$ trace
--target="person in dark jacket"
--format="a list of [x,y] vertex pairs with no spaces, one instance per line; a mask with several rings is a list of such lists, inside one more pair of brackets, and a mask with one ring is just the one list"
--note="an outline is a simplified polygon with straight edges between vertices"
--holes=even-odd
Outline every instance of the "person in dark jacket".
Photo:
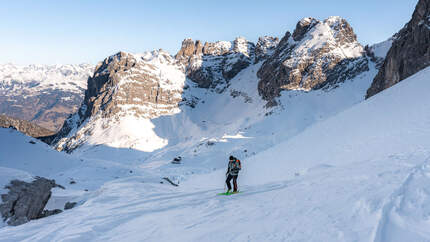
[[226,175],[227,176],[226,183],[228,188],[227,193],[231,191],[231,186],[230,181],[233,180],[233,192],[238,192],[237,184],[237,180],[239,172],[241,169],[241,165],[240,160],[232,156],[230,156],[229,159],[228,167]]

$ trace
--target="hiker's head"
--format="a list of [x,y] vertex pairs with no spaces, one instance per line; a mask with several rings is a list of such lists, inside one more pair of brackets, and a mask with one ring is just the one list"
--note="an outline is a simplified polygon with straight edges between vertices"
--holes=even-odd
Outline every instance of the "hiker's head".
[[232,155],[231,157],[230,155],[229,160],[235,160],[235,159]]

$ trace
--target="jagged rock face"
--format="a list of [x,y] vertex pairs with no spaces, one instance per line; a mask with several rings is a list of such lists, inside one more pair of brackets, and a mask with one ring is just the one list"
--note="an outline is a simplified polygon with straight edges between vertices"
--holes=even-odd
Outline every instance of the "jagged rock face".
[[203,52],[203,46],[199,40],[198,39],[195,43],[192,39],[188,38],[188,39],[183,40],[181,48],[177,54],[176,54],[175,58],[182,63],[182,64],[187,65],[190,60],[193,56],[198,56],[202,54]]
[[3,115],[0,114],[0,127],[7,128],[13,128],[29,136],[36,138],[44,137],[49,136],[54,134],[54,132],[27,121],[14,118]]
[[294,40],[295,41],[299,41],[303,39],[308,31],[312,28],[317,24],[319,23],[319,21],[313,18],[304,18],[297,23],[296,28],[292,36]]
[[[134,115],[152,118],[165,114],[176,108],[181,99],[181,93],[182,83],[176,88],[169,86],[171,81],[171,77],[157,69],[151,62],[153,58],[159,58],[159,62],[165,62],[166,65],[174,65],[174,61],[167,52],[157,52],[155,57],[151,54],[140,56],[121,52],[116,55],[107,59],[101,64],[97,66],[94,75],[88,82],[88,89],[84,100],[85,110],[85,116],[92,116],[103,110],[103,117],[110,117],[124,110],[122,107],[129,105],[127,112],[133,112]],[[157,109],[142,109],[141,106],[151,106],[160,104]],[[181,72],[180,67],[177,65],[177,73]]]
[[58,213],[60,211],[49,211],[44,209],[51,195],[51,189],[58,186],[55,181],[40,177],[37,177],[33,182],[29,183],[18,180],[13,180],[5,187],[9,190],[8,194],[1,195],[2,201],[3,202],[0,206],[0,212],[4,220],[10,225],[17,226],[25,223],[31,220],[44,217]]
[[[150,119],[179,112],[179,107],[185,82],[185,76],[183,66],[178,64],[167,52],[161,50],[140,54],[133,54],[121,52],[106,59],[97,65],[94,75],[88,81],[88,88],[85,94],[84,102],[78,112],[66,120],[62,129],[56,135],[53,142],[59,150],[71,151],[83,144],[95,132],[111,127],[121,122],[122,117],[132,117],[146,119]],[[101,127],[94,127],[101,123]]]
[[238,73],[243,69],[249,66],[254,61],[255,53],[255,45],[243,38],[236,38],[233,42],[224,41],[220,41],[213,43],[206,42],[203,46],[199,40],[195,42],[190,39],[183,40],[181,49],[174,58],[186,66],[186,73],[189,78],[203,88],[212,88],[219,92],[223,91],[227,85],[229,80],[233,78]]
[[94,66],[89,64],[71,65],[34,65],[22,66],[10,64],[0,65],[0,114],[3,114],[32,122],[49,130],[58,131],[61,127],[65,119],[72,113],[76,112],[84,98],[84,94],[88,77],[93,73]]
[[258,41],[255,48],[255,63],[268,58],[268,57],[272,55],[276,47],[279,43],[279,38],[275,37],[267,36],[263,36],[265,37],[259,37]]
[[362,46],[358,43],[355,35],[350,25],[343,19],[339,17],[331,17],[323,21],[321,21],[311,18],[305,18],[298,23],[292,36],[288,31],[277,46],[272,56],[265,61],[257,74],[260,79],[258,86],[260,95],[267,101],[269,106],[276,105],[275,98],[279,96],[282,90],[309,90],[332,86],[340,82],[350,79],[363,72],[369,70],[367,58],[364,57],[364,51]]
[[370,58],[371,61],[375,63],[377,69],[380,70],[385,60],[387,53],[391,47],[392,46],[393,38],[389,38],[388,40],[375,44],[371,46],[366,45],[365,48],[366,55]]
[[390,87],[414,74],[430,65],[430,0],[420,0],[418,3],[410,21],[407,25],[394,36],[392,45],[387,55],[383,65],[373,82],[367,93],[366,99],[380,92],[385,89]]

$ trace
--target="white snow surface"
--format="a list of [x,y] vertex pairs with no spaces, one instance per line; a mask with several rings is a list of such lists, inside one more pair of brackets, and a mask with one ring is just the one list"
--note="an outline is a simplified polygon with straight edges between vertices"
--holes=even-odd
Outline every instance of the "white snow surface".
[[[155,126],[149,119],[143,118],[138,118],[128,115],[121,118],[120,122],[113,119],[96,118],[93,123],[91,119],[88,125],[80,132],[86,132],[91,126],[91,133],[85,143],[85,146],[109,145],[110,147],[121,148],[128,148],[135,149],[146,152],[151,152],[157,149],[159,149],[167,145],[168,141],[165,139],[158,137],[154,130]],[[107,129],[103,126],[109,127]]]
[[[103,118],[101,111],[95,115],[88,118],[78,128],[77,124],[79,120],[77,112],[70,120],[75,126],[68,136],[59,141],[56,147],[62,147],[66,143],[80,146],[80,149],[102,145],[117,148],[126,148],[149,152],[162,148],[168,144],[167,140],[156,135],[153,130],[155,127],[149,116],[153,118],[163,115],[173,115],[181,111],[176,103],[171,105],[143,102],[138,104],[117,104],[121,111],[107,118]],[[133,78],[142,74],[154,77],[156,84],[164,91],[173,91],[171,97],[181,100],[181,94],[186,80],[183,66],[178,64],[168,53],[160,49],[155,51],[136,54],[126,53],[139,64],[127,71],[121,80],[113,87],[114,91],[111,101],[124,99],[124,96],[115,95],[122,90],[121,87],[132,82],[141,82]],[[117,58],[116,54],[109,58]]]
[[[293,68],[309,60],[313,61],[315,57],[315,53],[326,47],[330,50],[326,53],[322,52],[323,57],[319,57],[319,61],[323,61],[328,58],[337,57],[341,59],[352,59],[362,57],[364,52],[364,49],[358,41],[345,41],[341,44],[336,38],[340,31],[335,29],[343,19],[336,16],[334,16],[322,21],[312,19],[316,22],[315,26],[312,27],[300,41],[294,41],[291,37],[288,42],[295,47],[291,50],[291,57],[284,61],[283,65]],[[309,22],[313,20],[308,18],[303,18],[301,22]]]
[[[134,54],[128,53],[134,56],[137,61],[141,61],[144,65],[143,72],[153,75],[157,76],[158,78],[157,82],[159,83],[160,87],[167,91],[167,89],[174,90],[182,90],[184,85],[185,79],[185,74],[182,66],[175,64],[175,61],[169,53],[165,51],[160,49],[155,51],[147,52],[140,54]],[[126,79],[122,82],[127,81]]]
[[[232,80],[229,88],[222,94],[213,93],[190,86],[201,101],[194,109],[182,105],[180,113],[150,120],[153,134],[168,143],[161,149],[146,153],[132,148],[117,148],[104,145],[90,145],[70,155],[54,151],[43,143],[29,144],[30,138],[9,129],[0,129],[0,173],[10,177],[0,179],[1,185],[14,177],[31,180],[31,176],[40,175],[53,179],[66,186],[66,190],[55,189],[48,208],[61,208],[66,201],[77,201],[79,206],[60,214],[15,227],[0,225],[0,241],[276,241],[430,241],[429,225],[430,203],[430,115],[428,96],[430,85],[430,67],[365,101],[363,98],[376,72],[375,67],[334,89],[307,92],[301,91],[284,91],[280,99],[281,106],[267,111],[257,92],[257,78],[255,74],[260,65],[253,65],[242,71]],[[216,196],[223,191],[226,160],[231,153],[241,159],[243,168],[239,176],[239,186],[242,193],[231,196]],[[166,176],[179,185],[175,188],[161,178]],[[182,156],[181,164],[171,164],[172,157]],[[68,184],[73,179],[77,184]]]
[[17,65],[9,63],[7,64],[0,64],[0,91],[8,92],[11,94],[18,95],[24,91],[27,91],[26,95],[33,93],[37,93],[47,89],[59,89],[79,93],[86,89],[88,76],[91,76],[94,70],[94,66],[89,64],[69,65]]
[[213,43],[209,43],[209,45],[208,54],[213,55],[219,55],[237,53],[241,53],[247,56],[251,55],[250,54],[250,48],[252,43],[247,40],[243,37],[236,37],[234,41],[218,41]]
[[370,47],[372,52],[376,55],[375,56],[380,58],[385,59],[386,56],[391,47],[393,42],[393,38],[391,38],[387,40],[373,45]]

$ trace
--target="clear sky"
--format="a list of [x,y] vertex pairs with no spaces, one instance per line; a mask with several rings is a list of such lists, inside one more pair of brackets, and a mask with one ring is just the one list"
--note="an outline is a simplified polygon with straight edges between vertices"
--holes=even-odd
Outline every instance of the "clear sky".
[[232,40],[238,36],[243,36],[252,41],[256,41],[259,36],[269,35],[281,37],[288,31],[293,31],[297,22],[302,18],[311,16],[321,20],[331,16],[345,17],[354,29],[362,45],[383,41],[399,30],[409,21],[418,0],[281,0],[277,1],[263,0],[258,1],[246,0],[218,0],[204,1],[170,0],[145,1],[121,0],[114,1],[88,0],[52,0],[16,0],[0,2],[0,63],[37,64],[95,63],[120,50],[134,52],[140,52],[161,48],[173,54],[177,53],[183,39],[189,37],[203,41]]

